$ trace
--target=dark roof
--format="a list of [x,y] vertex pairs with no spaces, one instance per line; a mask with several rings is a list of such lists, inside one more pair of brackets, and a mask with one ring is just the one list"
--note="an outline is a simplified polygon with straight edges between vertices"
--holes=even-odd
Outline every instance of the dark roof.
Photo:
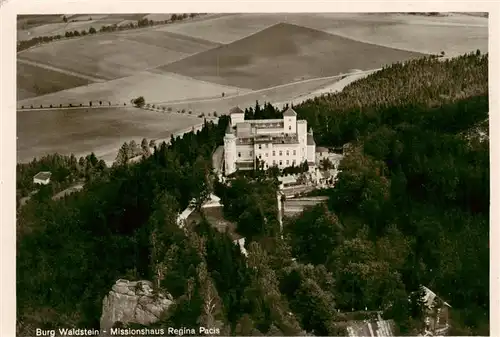
[[231,114],[229,115],[238,113],[240,114],[245,112],[242,110],[237,106],[235,107],[234,106],[231,110],[230,108],[229,114]]
[[307,145],[315,145],[315,143],[313,135],[309,134],[307,136]]
[[316,147],[316,152],[329,152],[329,149],[325,147]]
[[297,116],[297,113],[290,107],[288,107],[286,111],[283,114],[283,116]]
[[49,179],[51,176],[51,172],[41,172],[37,173],[34,177],[34,178],[44,180]]

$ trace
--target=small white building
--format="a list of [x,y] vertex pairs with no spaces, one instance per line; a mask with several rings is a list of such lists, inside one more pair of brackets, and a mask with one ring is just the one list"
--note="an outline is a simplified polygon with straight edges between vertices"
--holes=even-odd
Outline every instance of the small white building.
[[50,183],[51,174],[52,173],[47,171],[43,171],[38,173],[33,177],[33,183],[36,184],[46,185]]
[[239,246],[241,253],[246,257],[248,257],[248,253],[245,247],[245,238],[241,238],[241,239],[232,241],[234,244]]
[[245,120],[244,111],[237,107],[230,110],[230,121],[224,139],[224,167],[226,176],[238,170],[251,170],[256,168],[257,161],[262,162],[265,169],[275,166],[281,169],[292,166],[298,166],[307,160],[309,167],[315,167],[315,143],[312,131],[307,132],[307,120],[297,120],[297,114],[292,108],[288,108],[283,114],[283,119],[277,119]]
[[278,181],[280,182],[279,188],[282,189],[287,188],[285,187],[290,187],[294,186],[298,184],[297,177],[294,175],[285,175],[287,176],[282,176],[278,177]]

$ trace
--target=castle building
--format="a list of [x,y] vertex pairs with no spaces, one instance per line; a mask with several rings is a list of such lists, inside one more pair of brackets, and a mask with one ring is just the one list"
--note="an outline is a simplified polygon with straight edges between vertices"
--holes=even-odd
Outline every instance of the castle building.
[[307,120],[297,120],[297,114],[292,108],[288,108],[283,114],[283,119],[277,119],[245,120],[244,111],[237,107],[230,110],[230,121],[224,139],[224,167],[226,176],[238,170],[254,170],[258,161],[262,163],[265,169],[275,166],[282,168],[301,165],[304,161],[308,162],[309,167],[313,167],[315,163],[315,143],[312,131],[307,132]]

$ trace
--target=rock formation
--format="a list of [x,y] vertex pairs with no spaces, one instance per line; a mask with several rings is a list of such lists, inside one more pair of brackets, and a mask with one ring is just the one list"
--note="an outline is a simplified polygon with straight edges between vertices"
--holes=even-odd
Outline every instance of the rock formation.
[[108,333],[115,323],[120,322],[125,324],[130,323],[135,323],[143,325],[148,325],[157,322],[164,311],[173,303],[173,297],[169,294],[155,293],[152,287],[152,283],[148,281],[131,281],[120,279],[113,285],[112,289],[104,299],[100,324],[100,329]]

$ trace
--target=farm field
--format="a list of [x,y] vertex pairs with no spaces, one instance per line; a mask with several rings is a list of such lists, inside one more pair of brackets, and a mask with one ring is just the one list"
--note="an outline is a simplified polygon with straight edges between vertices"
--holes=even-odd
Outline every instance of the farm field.
[[113,34],[104,34],[95,36],[89,36],[82,38],[58,41],[18,53],[18,58],[47,64],[51,66],[88,75],[110,80],[120,77],[128,76],[145,69],[157,67],[180,59],[190,55],[185,53],[120,38]]
[[422,56],[422,54],[368,44],[325,33],[320,31],[290,24],[279,23],[255,34],[232,43],[209,50],[161,67],[159,69],[184,75],[203,80],[226,85],[249,88],[256,90],[292,82],[313,78],[337,75],[347,72],[351,69],[360,69],[364,70],[376,68],[395,62]]
[[65,32],[78,30],[80,32],[83,30],[88,31],[92,27],[98,30],[103,26],[107,26],[115,24],[118,25],[125,21],[130,20],[136,21],[148,14],[117,14],[113,15],[107,14],[80,14],[76,15],[67,15],[67,22],[63,22],[63,15],[37,15],[30,18],[26,18],[18,19],[18,28],[17,40],[28,40],[35,37],[61,34],[60,35],[64,36]]
[[488,52],[488,18],[451,13],[443,17],[429,17],[394,14],[389,17],[399,21],[395,24],[372,27],[360,25],[356,27],[339,27],[325,30],[331,33],[364,42],[402,49],[432,54],[438,54],[443,50],[447,56],[456,56],[479,49],[483,53]]
[[154,13],[144,16],[145,19],[150,20],[157,21],[161,21],[170,20],[173,13]]
[[326,78],[324,79],[317,79],[296,83],[289,84],[273,88],[256,91],[241,95],[222,98],[207,99],[203,99],[195,101],[176,102],[163,102],[162,106],[170,107],[175,111],[182,110],[191,111],[195,114],[204,113],[211,113],[215,111],[220,114],[226,114],[233,106],[238,106],[243,109],[247,107],[255,106],[255,102],[258,101],[261,103],[268,102],[272,103],[279,102],[288,102],[306,93],[311,93],[324,87],[336,82],[340,78]]
[[87,31],[87,33],[91,26],[98,30],[103,26],[107,26],[119,23],[125,19],[118,17],[105,17],[101,19],[85,20],[71,22],[69,21],[66,23],[61,21],[57,23],[51,23],[31,28],[26,30],[22,30],[18,32],[17,40],[28,40],[35,37],[53,35],[60,35],[64,36],[65,33],[70,31],[72,32],[76,30],[80,32],[83,30]]
[[92,82],[86,79],[47,69],[20,62],[17,62],[17,100],[21,100],[32,97],[43,95],[49,93],[85,85],[92,83]]
[[103,100],[110,101],[112,104],[129,105],[131,99],[141,96],[145,97],[147,103],[164,102],[174,100],[182,100],[221,97],[223,92],[228,96],[247,93],[251,90],[220,85],[212,83],[201,81],[175,74],[157,74],[149,72],[141,72],[135,75],[101,83],[94,83],[87,86],[83,86],[28,99],[17,102],[18,107],[32,105],[37,106],[41,105],[46,106],[52,105],[57,106],[60,104],[88,104],[89,101],[96,101]]
[[123,39],[138,42],[144,44],[155,46],[178,52],[189,54],[198,53],[219,46],[220,44],[201,39],[173,33],[149,30],[133,30],[117,33],[116,35]]
[[[379,45],[424,53],[438,53],[444,50],[447,55],[469,52],[476,49],[486,52],[488,44],[488,18],[458,13],[447,13],[443,16],[435,17],[385,13],[323,13],[309,14],[305,13],[289,14],[255,14],[235,14],[201,22],[189,22],[158,28],[163,30],[224,43],[230,43],[255,33],[277,23],[283,22],[311,28],[365,42]],[[470,44],[472,39],[479,48],[475,48]]]
[[17,24],[17,29],[19,30],[32,28],[50,23],[54,23],[61,22],[63,15],[57,14],[52,14],[48,15],[18,15],[16,22]]
[[248,36],[273,25],[280,22],[276,14],[228,14],[220,16],[214,16],[207,20],[187,22],[181,22],[174,25],[169,25],[157,28],[156,31],[171,32],[224,44],[227,44]]
[[140,144],[142,138],[154,139],[159,138],[166,138],[180,129],[188,128],[200,123],[200,119],[189,115],[170,113],[162,113],[132,108],[109,108],[105,109],[78,109],[35,111],[17,111],[17,132],[19,136],[17,144],[17,162],[26,162],[46,154],[57,152],[61,154],[69,154],[73,153],[78,156],[86,155],[93,151],[96,155],[109,163],[115,159],[118,148],[126,141],[136,140]]

